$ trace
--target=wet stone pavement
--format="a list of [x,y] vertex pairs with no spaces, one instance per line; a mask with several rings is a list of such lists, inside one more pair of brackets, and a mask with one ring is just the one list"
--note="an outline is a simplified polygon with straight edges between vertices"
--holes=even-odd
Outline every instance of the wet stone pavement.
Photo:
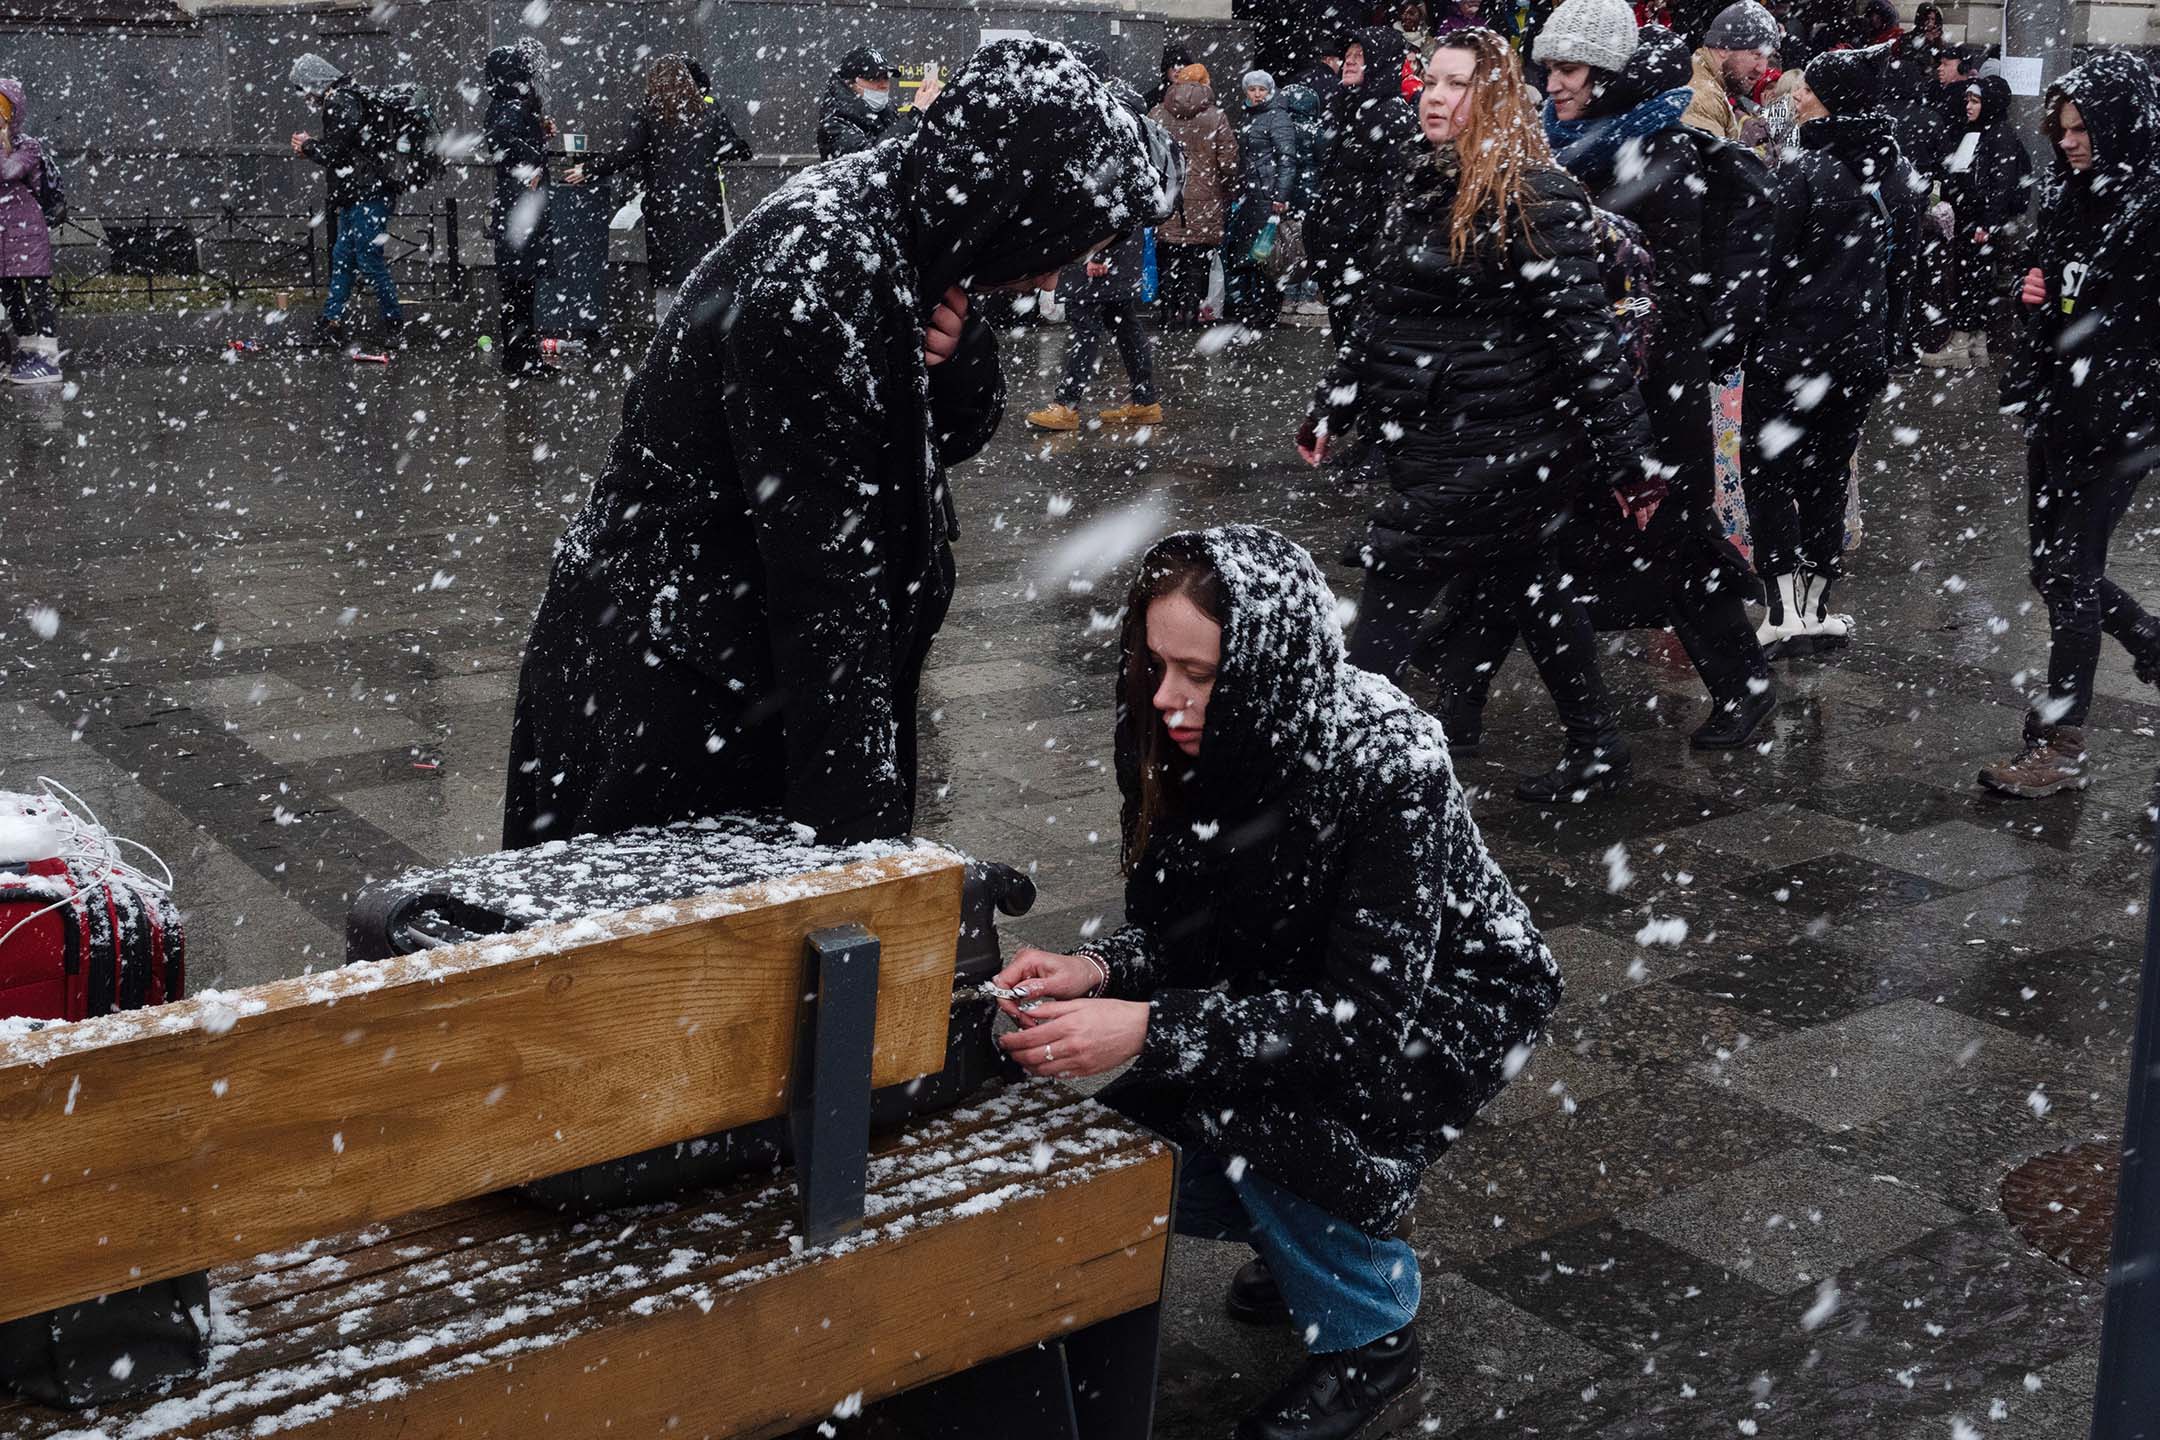
[[[2160,700],[2110,648],[2092,723],[2095,781],[2084,794],[2026,805],[1983,798],[1972,774],[2018,734],[2018,685],[2044,667],[2044,621],[2023,579],[2021,446],[1994,412],[1989,378],[1919,379],[1876,420],[1865,449],[1866,536],[1838,602],[1858,616],[1859,643],[1836,660],[1780,665],[1781,707],[1765,750],[1704,758],[1684,745],[1701,709],[1694,678],[1669,634],[1608,636],[1640,778],[1613,802],[1550,813],[1518,805],[1506,788],[1559,744],[1549,704],[1519,656],[1494,697],[1485,756],[1461,765],[1480,823],[1565,964],[1569,992],[1547,1045],[1428,1178],[1416,1218],[1426,1294],[1425,1434],[1456,1437],[1769,1435],[2064,1440],[2083,1435],[2099,1322],[2100,1289],[2024,1246],[1999,1213],[1998,1182],[2021,1160],[2119,1128],[2148,874],[2147,819]],[[336,963],[355,887],[405,866],[493,848],[518,655],[560,523],[579,503],[612,435],[624,368],[513,389],[467,355],[413,354],[389,369],[275,355],[92,367],[65,393],[0,396],[0,789],[52,775],[177,871],[197,988],[242,984]],[[1043,902],[1011,935],[1059,947],[1118,919],[1117,802],[1109,769],[1117,541],[1185,524],[1238,520],[1281,526],[1315,550],[1347,598],[1357,578],[1335,562],[1362,502],[1300,466],[1286,441],[1322,358],[1318,335],[1284,330],[1254,349],[1168,360],[1169,423],[1156,435],[1029,436],[1018,414],[1047,398],[1061,336],[1023,335],[1009,346],[1013,409],[987,457],[959,472],[961,591],[925,684],[924,833],[1036,870]],[[1296,1358],[1293,1336],[1240,1329],[1221,1316],[1221,1288],[1243,1254],[1221,1244],[1179,1242],[1164,1347],[1160,1436],[1219,1436]],[[2156,588],[2142,507],[2118,538],[2114,573],[2136,593]]]

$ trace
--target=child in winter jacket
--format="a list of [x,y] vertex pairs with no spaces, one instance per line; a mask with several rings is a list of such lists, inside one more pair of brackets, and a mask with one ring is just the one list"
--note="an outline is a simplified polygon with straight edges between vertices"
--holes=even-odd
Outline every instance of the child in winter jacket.
[[61,378],[55,307],[51,286],[52,258],[51,236],[39,197],[45,158],[44,143],[25,133],[25,92],[20,80],[0,78],[0,299],[15,337],[15,352],[6,378],[18,385],[57,383]]

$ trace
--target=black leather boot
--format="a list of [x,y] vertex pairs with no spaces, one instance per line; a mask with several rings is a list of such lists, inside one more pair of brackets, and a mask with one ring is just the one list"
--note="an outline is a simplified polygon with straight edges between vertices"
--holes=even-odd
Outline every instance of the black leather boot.
[[1690,737],[1691,746],[1700,750],[1737,749],[1748,744],[1757,728],[1776,710],[1773,672],[1738,599],[1697,604],[1692,597],[1676,602],[1671,617],[1672,627],[1711,695],[1712,714]]
[[1255,1258],[1240,1267],[1233,1277],[1226,1293],[1225,1308],[1230,1318],[1244,1324],[1273,1327],[1288,1325],[1292,1316],[1267,1265],[1263,1260]]
[[1416,1422],[1421,1406],[1420,1348],[1414,1327],[1406,1328],[1354,1350],[1310,1356],[1280,1389],[1240,1421],[1235,1431],[1236,1440],[1378,1440]]
[[1443,697],[1437,705],[1437,716],[1445,733],[1450,754],[1457,757],[1470,758],[1480,755],[1483,715],[1487,692],[1481,688],[1472,694]]
[[1517,799],[1530,803],[1549,805],[1577,803],[1618,790],[1630,776],[1632,767],[1631,749],[1615,729],[1599,738],[1579,741],[1571,734],[1560,761],[1550,770],[1521,778],[1514,791]]
[[1738,749],[1750,744],[1758,727],[1776,710],[1777,701],[1773,682],[1764,681],[1759,692],[1750,690],[1730,699],[1720,699],[1713,695],[1711,715],[1689,736],[1692,748],[1708,751]]

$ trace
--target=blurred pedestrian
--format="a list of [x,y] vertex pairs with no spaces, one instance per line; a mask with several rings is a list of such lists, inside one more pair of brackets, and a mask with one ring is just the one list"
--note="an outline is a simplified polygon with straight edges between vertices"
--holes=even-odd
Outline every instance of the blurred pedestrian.
[[1942,161],[1942,189],[1954,215],[1950,276],[1950,342],[1942,353],[1927,358],[1927,363],[1953,368],[1978,368],[1988,365],[1988,332],[1999,305],[1995,257],[2007,252],[2007,232],[2021,222],[2029,207],[2033,177],[2031,157],[2009,121],[2011,94],[2007,81],[1992,76],[1975,79],[1963,92],[1964,123],[1958,139]]
[[2129,650],[2139,680],[2160,685],[2160,622],[2106,574],[2108,543],[2160,451],[2160,160],[2160,90],[2144,60],[2126,51],[2104,51],[2055,83],[2043,103],[2054,168],[2020,291],[2024,317],[2022,342],[2001,386],[2005,408],[2021,415],[2028,435],[2028,515],[2031,580],[2047,608],[2050,642],[2046,688],[2029,705],[2020,752],[1980,770],[1980,784],[2001,793],[2032,799],[2087,784],[2086,723],[2104,634]]
[[728,159],[746,159],[752,153],[717,105],[704,94],[684,56],[662,56],[648,71],[644,94],[621,149],[572,167],[564,176],[565,183],[579,185],[618,173],[632,173],[643,192],[649,280],[654,289],[655,320],[664,320],[680,289],[699,260],[725,236],[727,226],[719,166]]
[[549,179],[546,144],[555,127],[545,115],[542,82],[547,62],[546,51],[530,36],[514,44],[493,48],[485,59],[489,101],[482,142],[495,167],[495,184],[487,231],[493,237],[499,298],[498,360],[506,375],[527,376],[545,373],[540,351],[536,312],[539,284],[548,267],[547,246]]
[[1239,174],[1237,198],[1225,229],[1224,260],[1226,287],[1225,318],[1238,324],[1246,337],[1276,325],[1283,297],[1274,276],[1256,257],[1256,247],[1284,243],[1280,229],[1295,197],[1301,165],[1301,144],[1291,115],[1279,105],[1276,81],[1268,71],[1247,71],[1241,85],[1246,110],[1237,145]]
[[1348,337],[1350,316],[1363,279],[1362,259],[1404,171],[1404,149],[1419,136],[1415,109],[1401,95],[1398,79],[1407,49],[1401,33],[1388,26],[1372,26],[1354,32],[1345,48],[1341,87],[1331,101],[1326,118],[1327,157],[1317,198],[1305,230],[1308,264],[1329,312],[1330,328],[1338,344]]
[[1210,288],[1211,268],[1220,256],[1229,206],[1237,194],[1239,156],[1235,132],[1212,92],[1207,68],[1197,63],[1180,68],[1161,105],[1149,114],[1181,145],[1188,166],[1181,202],[1176,211],[1157,227],[1158,313],[1166,329],[1191,329],[1202,323],[1200,311]]
[[7,378],[18,386],[56,383],[62,379],[57,336],[57,314],[52,288],[53,246],[41,194],[45,188],[46,154],[44,143],[26,132],[26,91],[20,79],[0,79],[0,296],[15,342]]
[[291,138],[291,150],[321,166],[328,176],[330,213],[335,229],[327,299],[310,340],[318,346],[346,346],[350,338],[343,316],[357,276],[365,278],[374,291],[389,344],[400,343],[404,321],[396,287],[387,262],[388,226],[399,190],[383,155],[384,138],[373,132],[367,98],[351,78],[326,59],[310,51],[294,59],[288,76],[295,89],[321,111],[322,133],[295,132]]

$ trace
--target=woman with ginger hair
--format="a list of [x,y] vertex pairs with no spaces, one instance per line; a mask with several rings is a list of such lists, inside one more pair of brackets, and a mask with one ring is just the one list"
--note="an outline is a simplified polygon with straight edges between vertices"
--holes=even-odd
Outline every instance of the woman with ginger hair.
[[[1642,463],[1651,441],[1632,371],[1621,350],[1598,263],[1590,202],[1582,186],[1555,165],[1542,130],[1522,103],[1520,65],[1505,40],[1476,27],[1445,35],[1425,68],[1418,123],[1428,148],[1415,161],[1366,261],[1367,283],[1335,367],[1318,392],[1300,437],[1300,452],[1317,465],[1354,427],[1374,442],[1362,468],[1378,496],[1364,549],[1367,578],[1349,654],[1353,663],[1393,679],[1408,659],[1425,613],[1449,581],[1480,586],[1478,614],[1513,617],[1566,728],[1566,751],[1552,770],[1524,778],[1516,794],[1535,803],[1572,803],[1619,786],[1631,763],[1597,665],[1594,631],[1560,547],[1560,533],[1579,504],[1620,505],[1638,514],[1662,493],[1663,481]],[[1476,677],[1448,675],[1450,663],[1486,650],[1472,623],[1455,626],[1438,664],[1443,700]]]

